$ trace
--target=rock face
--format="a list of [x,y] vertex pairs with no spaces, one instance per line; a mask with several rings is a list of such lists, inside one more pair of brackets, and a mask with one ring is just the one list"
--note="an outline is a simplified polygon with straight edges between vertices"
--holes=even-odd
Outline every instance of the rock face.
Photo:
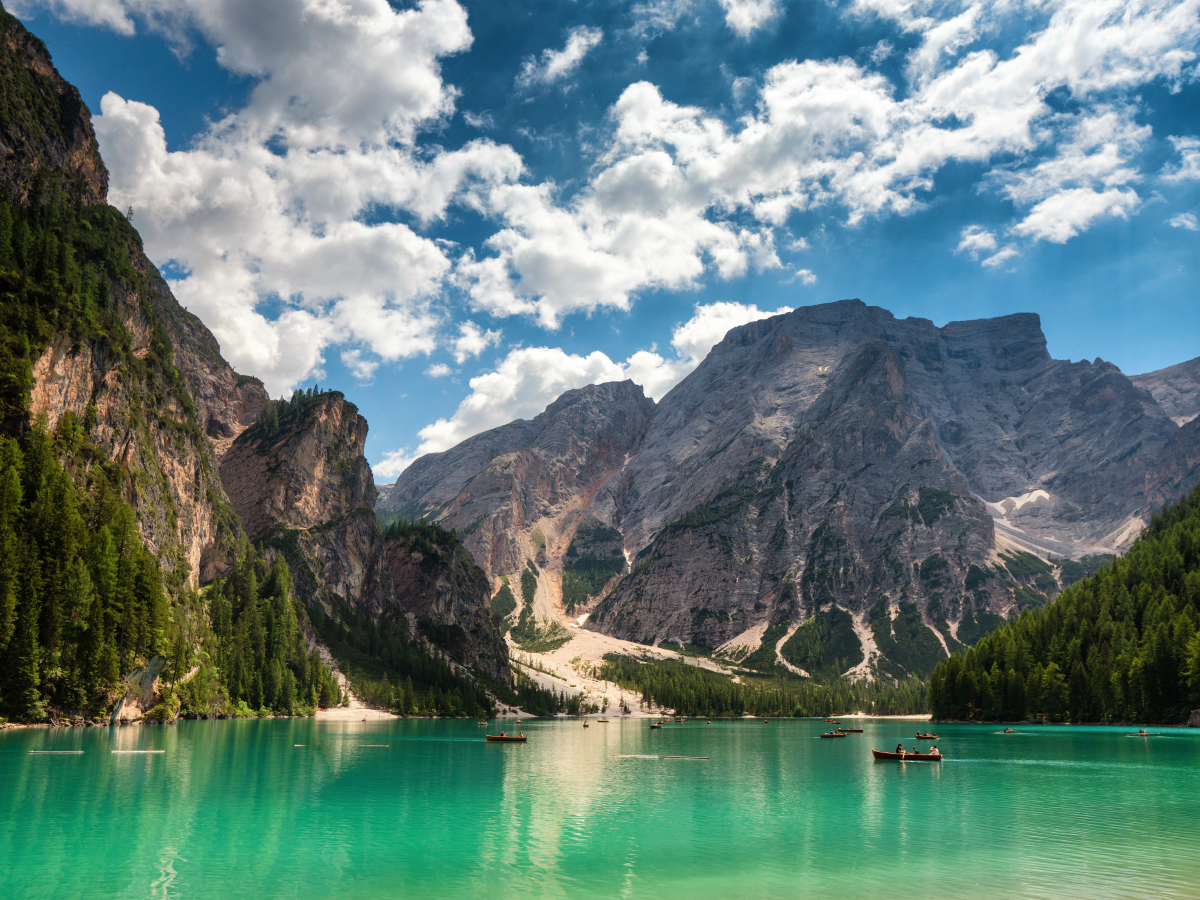
[[[568,576],[571,530],[585,520],[619,533],[626,556],[637,555],[627,576],[603,590],[586,626],[645,643],[670,640],[716,647],[757,627],[780,641],[791,629],[835,606],[854,615],[835,620],[859,635],[865,667],[879,662],[891,674],[925,671],[930,657],[972,642],[1017,606],[1043,601],[1059,587],[1061,571],[1020,551],[1067,559],[1114,551],[1130,543],[1160,500],[1170,468],[1178,485],[1191,477],[1178,428],[1152,395],[1103,360],[1073,363],[1051,359],[1036,314],[936,326],[924,319],[897,320],[885,310],[854,300],[801,309],[731,330],[698,368],[641,418],[625,415],[621,439],[606,443],[606,464],[585,469],[591,431],[570,430],[532,454],[538,427],[583,393],[598,398],[617,386],[600,385],[567,395],[537,418],[482,434],[443,454],[419,460],[395,483],[385,507],[406,516],[425,515],[469,533],[489,575],[520,579],[522,557],[539,560],[538,597],[557,603],[556,578]],[[541,541],[531,526],[538,503],[560,514],[539,519]],[[603,407],[585,420],[592,428],[602,423]],[[504,530],[474,534],[494,523]]]
[[[109,272],[106,288],[126,334],[80,341],[65,333],[52,338],[33,359],[29,414],[32,422],[42,417],[54,429],[68,412],[88,429],[90,438],[124,475],[124,497],[136,511],[144,540],[159,556],[166,571],[187,576],[193,586],[232,544],[236,523],[226,503],[216,470],[216,443],[205,436],[232,418],[230,428],[245,427],[267,401],[260,383],[239,378],[222,358],[212,333],[181,309],[158,272],[142,252],[140,237],[125,223],[122,228],[134,274],[121,276]],[[14,203],[46,202],[56,188],[86,207],[104,207],[108,175],[98,152],[89,113],[77,90],[58,75],[43,44],[6,12],[0,9],[0,73],[5,83],[0,95],[0,190]],[[176,384],[171,373],[177,363],[184,375],[184,384]]]
[[1187,422],[1174,436],[1164,449],[1157,463],[1146,479],[1146,502],[1152,507],[1158,507],[1170,502],[1176,502],[1200,482],[1200,416]]
[[43,42],[29,32],[12,16],[0,6],[0,73],[4,83],[0,95],[0,188],[19,202],[27,202],[40,172],[58,182],[71,200],[88,205],[106,203],[108,174],[101,159],[88,112],[77,89],[64,80],[55,69]]
[[125,695],[113,706],[109,720],[109,725],[129,724],[140,720],[159,700],[158,687],[160,675],[166,664],[166,658],[159,656],[152,656],[145,665],[135,668],[125,679],[127,687]]
[[[0,430],[17,435],[41,419],[51,430],[69,422],[58,438],[68,449],[82,428],[89,438],[86,465],[110,465],[137,517],[142,539],[160,560],[169,584],[208,582],[226,570],[241,528],[289,561],[297,592],[312,605],[333,613],[343,606],[377,621],[387,613],[408,617],[395,596],[382,535],[374,517],[375,487],[363,452],[367,423],[339,393],[284,404],[284,417],[259,380],[238,375],[222,357],[217,341],[201,321],[178,305],[126,217],[106,206],[107,172],[99,156],[89,113],[78,92],[56,73],[43,44],[0,7],[0,199],[23,216],[31,205],[43,205],[76,242],[78,264],[100,274],[78,306],[92,315],[42,316],[43,338],[31,329],[28,404],[23,385],[26,372],[9,364],[0,405]],[[490,618],[486,586],[464,552],[445,578],[429,581],[428,619],[466,632],[470,664],[507,684],[507,653]],[[114,715],[118,718],[140,715],[149,704],[162,659],[132,674],[130,693]],[[418,587],[405,586],[404,601],[425,596]],[[69,467],[76,464],[69,448],[63,458]]]
[[490,584],[467,550],[446,531],[428,529],[430,534],[394,533],[386,541],[375,517],[376,489],[363,451],[369,427],[355,406],[337,391],[311,396],[299,393],[289,401],[273,401],[258,423],[238,435],[222,458],[220,469],[223,485],[250,538],[262,542],[267,556],[282,554],[290,567],[297,594],[316,615],[351,625],[359,615],[379,624],[402,620],[405,633],[419,631],[427,642],[460,664],[507,686],[510,681],[507,647],[490,607]]
[[1178,425],[1183,426],[1200,415],[1200,357],[1157,371],[1132,377],[1132,382],[1150,392],[1166,412]]
[[621,471],[636,448],[655,409],[640,387],[628,381],[595,385],[567,392],[531,421],[520,420],[473,437],[447,452],[424,456],[406,470],[380,506],[381,514],[408,519],[426,515],[457,531],[470,552],[493,584],[502,575],[512,575],[518,583],[527,558],[549,567],[548,578],[539,578],[537,597],[540,616],[547,618],[561,597],[561,562],[588,510],[608,522],[616,513]]
[[376,491],[363,451],[368,429],[366,421],[339,391],[308,397],[299,395],[289,403],[281,403],[257,426],[243,431],[221,458],[220,473],[225,489],[251,540],[263,541],[268,553],[283,553],[291,569],[297,593],[310,606],[319,604],[331,615],[342,602],[376,620],[392,603],[392,586],[383,548],[383,540],[373,512]]
[[389,535],[386,540],[386,555],[393,582],[395,600],[415,618],[418,628],[430,643],[459,663],[505,685],[511,685],[508,651],[500,626],[500,618],[490,611],[491,582],[461,544],[442,531],[441,540],[414,533]]

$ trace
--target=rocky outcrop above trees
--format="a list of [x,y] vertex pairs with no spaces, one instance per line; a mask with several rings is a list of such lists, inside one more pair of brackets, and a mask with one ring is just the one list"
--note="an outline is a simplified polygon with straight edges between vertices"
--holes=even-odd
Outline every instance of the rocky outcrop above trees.
[[510,686],[511,680],[507,647],[500,627],[500,617],[492,613],[490,605],[492,591],[489,579],[453,534],[435,526],[397,524],[386,531],[385,547],[396,601],[413,617],[426,640],[461,665],[481,672],[494,681]]
[[637,448],[655,409],[640,387],[628,381],[595,385],[565,393],[534,420],[518,421],[471,438],[449,451],[423,457],[408,468],[380,506],[380,516],[407,519],[423,516],[455,529],[496,590],[502,575],[520,583],[528,559],[538,567],[536,589],[529,591],[537,619],[550,621],[562,604],[563,562],[580,526],[591,519],[609,523],[618,510],[622,470]]
[[106,203],[109,173],[101,160],[89,112],[76,88],[59,75],[43,42],[23,28],[19,21],[0,6],[0,190],[19,202],[27,202],[39,174],[57,181],[71,200],[89,205]]
[[375,619],[391,604],[391,581],[384,556],[382,536],[374,517],[375,487],[363,452],[368,426],[356,407],[336,391],[314,395],[298,392],[291,401],[274,401],[257,425],[242,432],[222,457],[220,468],[223,485],[251,540],[262,542],[268,554],[283,553],[291,569],[297,595],[311,606],[321,605],[327,614],[334,614],[340,602]]

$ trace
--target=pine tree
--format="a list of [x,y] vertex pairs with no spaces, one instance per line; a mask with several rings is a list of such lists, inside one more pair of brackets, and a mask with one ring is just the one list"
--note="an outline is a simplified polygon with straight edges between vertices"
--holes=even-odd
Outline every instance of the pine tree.
[[22,492],[18,467],[14,460],[12,452],[16,445],[11,443],[5,448],[7,460],[0,458],[0,653],[7,648],[16,623],[17,595],[17,564],[18,530],[21,512]]
[[43,706],[41,702],[38,633],[39,606],[36,587],[38,574],[36,562],[31,563],[27,561],[23,568],[16,629],[8,649],[9,669],[5,694],[7,708],[13,717],[25,721],[36,721],[44,717]]

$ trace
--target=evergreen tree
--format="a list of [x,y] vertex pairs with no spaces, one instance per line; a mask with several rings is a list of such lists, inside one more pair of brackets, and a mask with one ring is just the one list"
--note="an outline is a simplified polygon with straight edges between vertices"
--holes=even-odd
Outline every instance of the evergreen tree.
[[[1077,722],[1130,721],[1176,723],[1200,703],[1200,496],[1199,489],[1160,512],[1126,554],[1066,589],[1052,606],[1026,611],[961,656],[940,662],[930,679],[930,704],[936,719],[1020,719],[1030,716]],[[998,672],[1004,671],[1004,704],[994,703]],[[987,702],[990,683],[993,702]]]

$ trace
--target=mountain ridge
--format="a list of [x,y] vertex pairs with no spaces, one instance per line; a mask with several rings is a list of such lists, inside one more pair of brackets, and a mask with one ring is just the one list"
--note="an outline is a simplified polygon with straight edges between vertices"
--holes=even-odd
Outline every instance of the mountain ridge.
[[[925,318],[900,319],[855,299],[794,310],[731,329],[694,371],[652,407],[638,434],[627,436],[628,457],[601,483],[555,502],[579,510],[544,544],[527,524],[504,523],[509,552],[486,566],[498,589],[500,574],[516,583],[538,568],[530,602],[546,621],[566,614],[561,591],[573,561],[563,550],[585,520],[616,531],[630,568],[587,598],[588,627],[641,642],[722,645],[765,624],[795,627],[832,603],[852,611],[866,657],[899,645],[875,609],[881,601],[892,620],[911,607],[945,653],[956,648],[959,625],[992,622],[1028,603],[1044,603],[1059,590],[1066,570],[1056,561],[1116,552],[1129,543],[1165,495],[1195,476],[1190,433],[1183,433],[1149,391],[1103,360],[1073,362],[1052,359],[1036,313],[935,325]],[[468,495],[475,479],[530,435],[527,422],[479,434],[438,457],[461,465],[438,493],[429,486],[430,456],[403,472],[380,506],[387,514],[429,518],[470,533],[491,510]],[[550,505],[539,471],[531,470],[509,482],[510,491]],[[881,660],[896,673],[911,671],[897,660]],[[573,465],[565,456],[546,460],[552,468]]]

